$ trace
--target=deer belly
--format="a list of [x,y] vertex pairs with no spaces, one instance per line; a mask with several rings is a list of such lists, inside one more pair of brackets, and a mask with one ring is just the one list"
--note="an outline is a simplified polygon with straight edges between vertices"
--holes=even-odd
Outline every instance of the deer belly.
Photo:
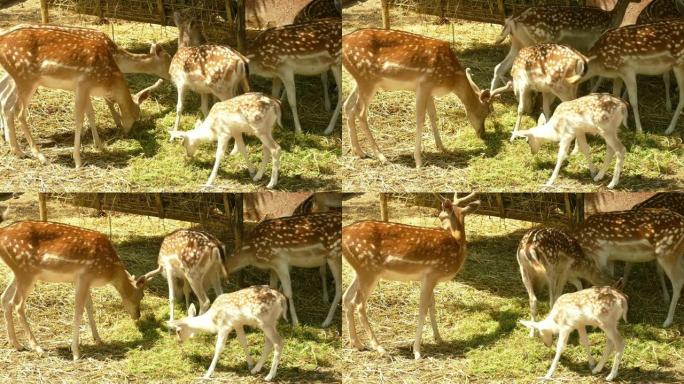
[[278,257],[288,259],[288,264],[291,266],[305,268],[313,268],[321,266],[325,263],[328,252],[322,244],[318,244],[314,245],[311,245],[299,247],[279,248],[273,248],[274,253],[278,255]]
[[385,90],[390,91],[415,91],[416,89],[417,83],[415,79],[406,80],[390,78],[382,78],[378,83],[379,87]]
[[333,63],[334,61],[330,55],[326,52],[319,53],[303,56],[298,56],[294,58],[289,58],[286,64],[296,75],[311,76],[315,76],[327,71]]
[[[593,252],[599,257],[599,260],[616,260],[635,263],[647,262],[655,259],[655,250],[652,244],[644,239],[642,240],[637,240],[617,242],[607,241],[599,241],[599,249]],[[605,265],[605,262],[600,263]]]
[[63,79],[55,77],[47,76],[42,76],[40,80],[39,85],[48,88],[54,89],[71,90],[75,90],[75,82],[71,79]]
[[73,282],[75,277],[73,273],[67,273],[62,271],[50,270],[42,270],[35,276],[38,280],[47,282],[56,283],[62,283]]
[[626,67],[633,69],[635,73],[646,75],[661,75],[669,71],[675,63],[675,60],[669,52],[664,52],[648,55],[641,55],[637,57],[629,57],[626,61]]

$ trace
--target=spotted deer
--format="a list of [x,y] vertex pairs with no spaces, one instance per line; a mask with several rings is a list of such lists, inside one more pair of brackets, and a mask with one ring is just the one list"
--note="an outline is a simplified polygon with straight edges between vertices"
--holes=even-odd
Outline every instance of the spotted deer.
[[119,292],[125,309],[135,321],[140,318],[140,305],[147,276],[143,275],[138,278],[128,273],[109,239],[101,233],[59,223],[27,221],[20,221],[0,229],[0,259],[13,271],[13,280],[3,293],[1,298],[9,342],[19,351],[23,348],[19,342],[15,333],[13,313],[16,313],[28,339],[30,349],[42,356],[43,350],[38,344],[29,326],[25,312],[26,301],[36,282],[41,281],[56,283],[74,283],[76,293],[72,343],[71,348],[74,360],[80,359],[79,338],[79,331],[84,309],[87,315],[93,338],[99,345],[102,341],[97,331],[90,291],[92,287],[98,287],[110,284]]
[[582,224],[577,235],[577,239],[585,255],[594,259],[602,269],[612,273],[612,261],[622,261],[632,263],[646,262],[656,260],[669,279],[673,288],[673,292],[667,317],[662,327],[667,327],[672,324],[676,307],[684,281],[684,216],[678,214],[667,209],[643,208],[645,209],[598,213],[591,216]]
[[[221,160],[226,151],[229,140],[234,138],[236,147],[243,156],[253,181],[259,181],[263,176],[267,164],[272,159],[272,173],[267,188],[274,188],[277,184],[280,165],[280,158],[281,148],[273,138],[272,134],[275,124],[282,126],[281,119],[281,108],[279,100],[261,93],[249,92],[215,104],[204,121],[198,120],[193,130],[187,131],[171,131],[171,140],[181,139],[186,151],[187,156],[192,157],[201,143],[208,141],[217,141],[216,159],[211,173],[205,185],[210,186],[216,178]],[[262,161],[256,174],[247,152],[243,139],[244,134],[257,137],[262,143]]]
[[179,229],[166,236],[162,242],[158,258],[158,268],[146,274],[149,278],[161,272],[167,279],[169,294],[169,306],[170,320],[174,321],[174,301],[176,291],[185,297],[186,309],[190,307],[190,290],[195,293],[199,301],[201,315],[209,309],[210,301],[206,292],[206,285],[211,284],[216,295],[222,295],[221,277],[227,278],[224,264],[226,252],[225,245],[214,236],[206,232],[183,229]]
[[[623,337],[619,334],[618,325],[621,318],[627,323],[628,302],[626,295],[613,288],[607,286],[603,287],[594,287],[571,293],[561,295],[555,303],[548,316],[539,322],[521,320],[520,322],[531,330],[539,332],[545,345],[549,348],[552,344],[553,335],[558,334],[558,338],[555,356],[545,378],[546,380],[551,379],[571,333],[576,329],[578,331],[580,344],[584,347],[588,356],[588,362],[593,374],[601,372],[610,354],[615,350],[615,355],[612,368],[606,380],[611,381],[617,376],[620,362],[623,354],[625,345]],[[607,342],[602,356],[597,366],[591,353],[591,349],[586,331],[586,326],[598,327],[606,333]]]
[[[141,73],[154,75],[163,79],[169,79],[169,66],[172,58],[161,46],[155,43],[151,45],[149,54],[140,54],[132,53],[118,46],[104,33],[98,30],[86,28],[67,26],[39,25],[21,25],[21,27],[39,28],[45,30],[54,30],[63,33],[70,33],[82,37],[99,41],[106,45],[122,73]],[[2,113],[2,123],[6,130],[5,135],[13,153],[20,157],[25,156],[19,147],[16,138],[14,122],[14,110],[17,98],[16,87],[11,77],[6,73],[0,79],[0,113]],[[86,109],[86,114],[91,130],[95,130],[93,134],[96,148],[103,150],[103,146],[96,131],[96,124],[94,111],[89,100]],[[118,129],[123,129],[120,116],[111,101],[105,99],[107,105]]]
[[596,7],[574,5],[570,6],[531,6],[519,14],[508,18],[505,22],[502,32],[495,43],[500,44],[510,35],[511,47],[504,60],[495,66],[494,73],[490,90],[494,90],[500,80],[504,80],[504,75],[510,70],[514,60],[520,50],[527,47],[543,43],[552,43],[568,45],[582,52],[587,52],[605,30],[619,26],[623,18],[628,4],[639,0],[618,0],[614,8],[608,12]]
[[377,145],[368,126],[367,118],[368,108],[376,92],[380,89],[391,91],[403,90],[416,92],[416,133],[414,155],[417,169],[422,166],[421,147],[422,132],[426,110],[429,116],[436,146],[440,151],[446,151],[439,136],[434,98],[454,92],[465,107],[467,117],[479,138],[484,133],[485,119],[491,113],[490,105],[497,95],[509,89],[509,85],[493,91],[479,89],[471,77],[469,68],[464,70],[459,61],[447,42],[401,31],[378,29],[361,29],[342,37],[343,48],[342,61],[345,68],[355,80],[355,88],[345,101],[344,111],[349,129],[352,151],[361,158],[366,156],[359,144],[356,129],[356,119],[358,118],[362,129],[369,141],[375,155],[383,164],[387,161]]
[[268,29],[260,33],[251,43],[246,54],[249,61],[249,70],[251,74],[272,79],[272,95],[279,95],[284,84],[287,99],[292,111],[296,133],[301,133],[302,129],[298,114],[295,81],[295,75],[314,76],[332,71],[338,90],[338,102],[324,134],[329,134],[333,131],[342,106],[342,81],[340,56],[341,44],[341,18],[326,19]]
[[673,117],[665,134],[670,134],[674,132],[679,115],[684,108],[684,44],[679,43],[684,40],[684,20],[669,20],[655,23],[622,27],[613,29],[606,32],[599,38],[589,52],[588,69],[584,79],[599,76],[614,79],[613,94],[617,95],[621,93],[623,85],[626,86],[638,133],[643,132],[638,108],[637,75],[661,75],[673,71],[678,82],[680,95],[678,104]]
[[177,90],[177,100],[176,117],[173,130],[178,130],[182,113],[185,91],[191,90],[201,95],[201,110],[206,119],[209,114],[209,99],[212,94],[221,101],[228,100],[237,94],[240,85],[245,93],[250,91],[247,68],[248,61],[241,53],[227,46],[204,44],[204,37],[198,29],[199,25],[195,19],[175,11],[174,19],[179,30],[179,48],[172,60],[169,71],[171,79]]
[[[602,180],[612,160],[613,155],[618,154],[612,179],[607,186],[610,190],[618,185],[626,150],[618,136],[620,125],[627,125],[627,105],[622,99],[606,94],[591,94],[586,96],[559,104],[551,118],[547,122],[545,116],[541,114],[537,126],[528,130],[514,131],[514,137],[523,137],[527,139],[533,154],[537,153],[540,147],[540,141],[546,141],[559,142],[559,147],[556,165],[553,172],[545,186],[552,186],[558,175],[563,162],[567,156],[571,144],[576,138],[579,149],[585,156],[590,173],[595,182]],[[586,134],[602,136],[606,143],[606,154],[602,168],[596,173],[591,157],[590,149],[586,139]]]
[[[92,39],[69,32],[39,27],[25,26],[11,29],[0,34],[0,64],[14,80],[17,95],[16,112],[32,153],[36,157],[43,163],[48,162],[33,141],[26,119],[29,101],[39,86],[50,88],[70,90],[75,92],[75,134],[73,155],[76,168],[80,168],[82,164],[80,153],[81,135],[84,113],[92,111],[90,107],[90,97],[97,96],[109,99],[119,105],[124,133],[128,133],[136,120],[140,118],[140,104],[149,97],[152,91],[161,85],[162,80],[132,96],[128,86],[111,52],[111,47],[102,39]],[[97,131],[93,129],[93,135],[97,136]],[[100,140],[94,136],[96,144]]]
[[[190,308],[189,317],[182,319],[168,322],[169,327],[175,330],[179,340],[183,342],[201,332],[217,334],[217,339],[213,358],[209,368],[203,378],[208,380],[215,369],[228,337],[232,330],[236,331],[237,338],[244,349],[247,359],[248,367],[253,375],[260,372],[272,350],[274,350],[271,368],[264,380],[269,381],[275,378],[283,346],[283,341],[277,330],[277,322],[282,316],[287,322],[287,299],[279,292],[266,286],[253,286],[238,291],[218,296],[209,310],[205,314],[195,317],[194,303]],[[265,344],[261,357],[255,366],[248,347],[244,326],[259,328],[265,333]]]
[[226,270],[231,273],[250,265],[262,269],[269,269],[275,271],[282,285],[283,291],[289,301],[292,320],[295,327],[299,324],[294,304],[291,279],[289,271],[290,267],[311,268],[318,268],[326,263],[335,280],[335,294],[327,316],[322,325],[324,328],[331,324],[341,297],[342,284],[341,241],[341,214],[337,212],[324,212],[273,219],[263,221],[256,226],[245,243],[228,258],[226,264]]
[[355,273],[354,279],[344,295],[343,306],[347,321],[351,343],[354,348],[361,350],[363,346],[356,332],[354,314],[358,314],[373,349],[384,355],[386,351],[378,342],[370,326],[366,310],[368,300],[380,279],[400,281],[421,281],[420,305],[413,351],[415,359],[421,359],[421,342],[423,326],[428,308],[434,337],[438,343],[442,340],[437,328],[434,289],[439,282],[448,281],[454,278],[464,263],[466,254],[465,216],[475,211],[480,203],[472,192],[469,196],[458,199],[455,195],[453,201],[439,197],[442,201],[439,217],[442,228],[426,228],[394,223],[375,221],[361,221],[342,228],[342,254]]
[[[531,320],[535,322],[537,311],[537,298],[535,292],[541,290],[544,285],[548,286],[549,294],[549,308],[552,308],[558,297],[562,294],[567,282],[572,283],[578,291],[583,289],[581,280],[585,280],[594,285],[603,285],[608,281],[602,275],[594,260],[585,256],[574,237],[564,230],[553,228],[534,228],[526,233],[520,241],[517,250],[516,255],[523,283],[529,297]],[[529,336],[534,336],[533,331]]]
[[543,97],[543,109],[545,116],[551,116],[551,106],[556,97],[564,101],[575,100],[579,81],[585,73],[587,58],[575,49],[567,46],[555,44],[540,44],[521,49],[514,61],[511,71],[514,92],[519,102],[515,127],[510,141],[514,141],[515,132],[519,129],[523,113],[529,113],[532,106],[532,95],[536,92],[540,92]]

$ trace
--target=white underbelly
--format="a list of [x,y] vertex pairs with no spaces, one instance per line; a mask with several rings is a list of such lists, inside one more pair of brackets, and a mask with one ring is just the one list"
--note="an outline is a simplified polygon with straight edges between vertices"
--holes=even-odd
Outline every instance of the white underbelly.
[[389,91],[416,91],[417,82],[412,80],[408,81],[397,80],[389,78],[383,78],[378,84],[380,88]]
[[598,257],[599,255],[599,260],[616,260],[634,263],[647,262],[655,259],[655,249],[651,243],[644,239],[645,240],[615,242],[607,241],[603,241],[599,242],[599,247],[595,252]]
[[395,281],[419,281],[423,279],[424,275],[421,270],[413,273],[400,273],[396,271],[390,270],[386,270],[381,273],[380,277],[383,279]]
[[75,83],[72,79],[66,80],[62,79],[48,76],[43,76],[40,80],[39,84],[47,88],[67,90],[71,90],[71,91],[75,90]]
[[61,283],[74,282],[75,278],[75,275],[70,273],[68,274],[47,270],[41,270],[36,277],[37,280],[54,283]]
[[302,247],[280,248],[274,248],[273,250],[278,256],[289,260],[289,265],[294,267],[309,268],[316,268],[326,263],[326,257],[328,252],[322,244],[316,244]]

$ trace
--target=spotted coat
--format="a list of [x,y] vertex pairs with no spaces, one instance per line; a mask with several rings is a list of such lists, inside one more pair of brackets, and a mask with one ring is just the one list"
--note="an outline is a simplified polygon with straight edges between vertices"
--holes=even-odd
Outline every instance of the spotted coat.
[[[167,258],[171,257],[177,259],[181,264],[181,268],[186,271],[217,262],[222,266],[225,259],[225,245],[214,236],[206,232],[183,229],[179,229],[166,236],[161,244],[158,261],[161,266]],[[214,260],[215,249],[219,251],[220,256],[220,260]]]
[[659,193],[648,199],[632,207],[633,210],[637,210],[645,208],[665,208],[684,216],[684,192],[668,192],[664,193]]
[[[270,312],[279,312],[285,315],[287,308],[287,299],[282,293],[265,285],[261,285],[242,289],[235,292],[219,295],[211,305],[210,313],[214,320],[214,324],[228,325],[233,325],[237,323],[254,326],[261,326],[261,318],[266,316]],[[273,316],[277,319],[281,316]],[[237,318],[236,314],[241,314]]]
[[341,18],[341,15],[333,0],[313,0],[299,11],[294,20],[293,24],[298,24],[325,18]]
[[628,307],[627,298],[622,292],[610,287],[605,286],[603,287],[593,287],[576,292],[568,293],[561,295],[556,302],[548,316],[551,319],[558,325],[575,326],[579,321],[583,324],[603,327],[607,315],[616,312],[618,318],[626,315]]
[[[554,113],[552,119],[558,116],[566,116],[579,115],[585,117],[584,122],[589,123],[585,128],[585,132],[589,133],[596,134],[598,129],[600,129],[603,123],[607,123],[613,119],[617,112],[626,115],[628,104],[623,100],[606,93],[596,93],[585,96],[559,104]],[[564,127],[556,127],[559,129]]]
[[540,92],[552,90],[562,92],[578,80],[583,75],[586,68],[586,57],[576,50],[567,46],[555,44],[540,44],[521,49],[513,63],[511,71],[514,88],[517,94],[522,84],[529,85],[531,89]]
[[248,74],[246,68],[248,60],[237,51],[227,46],[209,45],[202,45],[193,47],[183,47],[179,49],[172,59],[169,71],[174,84],[181,84],[198,93],[213,93],[223,100],[235,94],[238,86]]
[[[266,115],[274,112],[279,117],[281,113],[281,108],[279,100],[269,95],[258,92],[251,92],[214,104],[207,119],[223,119],[230,115],[239,115],[251,125],[256,125],[263,120]],[[222,126],[219,124],[212,124],[211,128],[218,136],[222,131]]]
[[530,7],[518,15],[513,18],[514,22],[526,25],[529,32],[534,38],[535,41],[563,41],[563,35],[574,31],[587,32],[592,31],[599,33],[611,27],[613,22],[613,13],[594,7],[562,6],[542,6],[538,7]]
[[682,14],[675,3],[676,0],[654,0],[644,8],[638,17],[636,23],[639,24],[643,24],[670,19],[680,19],[684,17],[684,14]]

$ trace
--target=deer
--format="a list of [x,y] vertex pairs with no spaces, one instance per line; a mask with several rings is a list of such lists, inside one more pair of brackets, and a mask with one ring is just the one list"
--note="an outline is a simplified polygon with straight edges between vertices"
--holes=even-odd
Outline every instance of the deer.
[[[192,157],[201,143],[208,141],[217,141],[216,159],[211,173],[205,185],[207,187],[211,186],[217,175],[220,162],[226,151],[228,143],[232,137],[235,141],[235,145],[244,158],[250,175],[255,182],[262,178],[267,164],[272,159],[272,173],[267,188],[272,189],[277,185],[280,165],[280,158],[281,148],[272,136],[273,129],[276,124],[282,127],[280,101],[263,93],[249,92],[215,104],[205,120],[197,120],[194,129],[189,131],[170,131],[171,140],[181,139],[188,157]],[[262,162],[256,174],[247,152],[243,139],[243,134],[255,136],[262,142]]]
[[[616,289],[608,286],[602,287],[593,287],[576,292],[563,294],[556,301],[548,316],[539,322],[520,320],[520,323],[533,331],[539,331],[544,343],[549,348],[552,344],[553,335],[558,334],[558,338],[555,356],[545,378],[547,380],[551,379],[571,333],[576,329],[578,331],[580,344],[584,347],[587,353],[589,366],[593,375],[601,372],[608,358],[614,349],[616,353],[611,370],[605,380],[612,381],[617,376],[620,362],[624,352],[625,342],[618,329],[618,324],[621,318],[627,323],[628,302],[626,295]],[[606,333],[607,339],[604,351],[599,363],[595,365],[586,331],[586,326],[598,327]]]
[[401,31],[370,28],[358,30],[342,37],[342,62],[345,68],[355,80],[355,87],[344,103],[344,113],[347,118],[352,150],[360,159],[366,156],[358,142],[356,127],[356,117],[369,141],[376,158],[385,164],[387,160],[378,147],[368,127],[367,117],[368,107],[379,88],[390,91],[405,90],[416,92],[416,134],[414,156],[417,169],[422,166],[421,147],[421,138],[426,109],[429,116],[436,146],[441,151],[446,151],[438,132],[434,98],[454,92],[464,105],[467,118],[479,138],[484,132],[485,120],[491,111],[490,105],[496,97],[510,88],[510,84],[493,91],[481,90],[472,79],[469,67],[464,69],[447,42]]
[[[26,121],[27,107],[38,86],[59,89],[72,90],[75,94],[75,134],[73,155],[76,169],[80,168],[82,164],[80,154],[81,134],[84,112],[92,110],[89,106],[91,96],[98,96],[111,99],[119,105],[124,135],[128,133],[136,120],[140,118],[140,104],[150,96],[151,92],[159,87],[164,80],[159,80],[153,85],[144,89],[135,95],[131,95],[127,84],[107,44],[101,40],[88,38],[64,31],[27,26],[15,28],[0,34],[0,65],[8,72],[15,84],[17,95],[16,110],[22,129],[31,149],[32,155],[45,165],[48,161],[40,152],[33,139]],[[93,129],[94,141],[98,142],[97,131]]]
[[650,24],[626,26],[606,31],[596,42],[589,52],[588,68],[583,80],[598,76],[614,79],[613,95],[620,95],[623,85],[626,86],[629,99],[634,115],[637,133],[643,133],[638,107],[637,75],[661,75],[673,71],[678,82],[680,95],[678,104],[673,117],[665,132],[666,136],[674,132],[678,118],[684,107],[684,51],[678,42],[684,40],[684,20],[669,20]]
[[249,63],[250,74],[272,79],[272,96],[280,95],[283,84],[287,95],[287,100],[291,108],[295,127],[295,133],[300,134],[302,130],[298,114],[295,81],[295,75],[314,76],[332,71],[338,90],[338,102],[324,134],[329,135],[333,131],[342,106],[342,74],[340,57],[341,45],[341,19],[337,17],[303,23],[271,28],[263,31],[252,41],[246,53]]
[[[532,322],[536,320],[537,308],[537,298],[535,292],[547,285],[549,292],[549,308],[551,308],[563,291],[567,282],[572,283],[578,291],[583,289],[581,278],[596,286],[602,286],[609,281],[603,276],[594,260],[585,256],[576,240],[570,233],[562,229],[541,227],[532,229],[523,236],[519,243],[516,254],[522,280],[529,297],[530,313]],[[535,336],[532,330],[530,337]]]
[[567,46],[555,44],[539,44],[533,46],[522,48],[515,59],[511,71],[514,92],[519,102],[518,106],[516,124],[510,140],[513,141],[515,137],[515,132],[519,129],[523,113],[529,112],[532,106],[532,96],[534,92],[540,92],[543,97],[543,111],[546,116],[551,116],[551,106],[557,96],[562,101],[572,100],[576,98],[579,81],[584,74],[587,64],[587,58],[575,49]]
[[205,44],[204,36],[198,28],[199,26],[193,18],[176,11],[173,16],[180,33],[178,41],[179,48],[173,57],[169,70],[170,76],[177,90],[176,118],[174,122],[173,130],[177,131],[180,125],[180,119],[182,114],[184,98],[186,90],[191,90],[201,95],[201,109],[203,114],[206,119],[209,113],[209,98],[212,94],[221,101],[228,100],[237,94],[240,85],[244,92],[249,92],[250,88],[248,81],[248,61],[242,54],[230,47],[226,46]]
[[543,43],[553,43],[567,45],[582,52],[587,52],[605,30],[619,26],[629,4],[639,0],[618,0],[612,11],[605,11],[596,7],[574,5],[570,6],[534,6],[528,8],[517,15],[507,18],[502,31],[494,44],[500,44],[510,35],[511,47],[504,60],[495,66],[494,73],[490,89],[492,93],[499,81],[504,79],[504,74],[509,71],[519,51],[523,48]]
[[[623,100],[608,94],[592,94],[569,101],[559,104],[551,118],[547,121],[543,113],[539,118],[537,126],[528,130],[514,132],[514,137],[522,137],[526,138],[533,154],[537,153],[540,147],[540,141],[547,141],[559,142],[559,147],[556,165],[552,174],[545,185],[552,186],[558,176],[563,162],[567,156],[571,144],[576,139],[577,145],[586,158],[591,177],[597,182],[603,179],[613,156],[617,156],[613,177],[606,188],[613,189],[618,185],[626,149],[619,139],[618,132],[621,125],[627,125],[627,105]],[[590,149],[586,139],[586,134],[602,136],[606,143],[606,154],[602,168],[596,173],[591,157]]]
[[[330,325],[340,301],[342,291],[341,218],[340,212],[322,212],[261,221],[254,229],[245,243],[227,259],[225,266],[228,273],[237,271],[247,266],[252,266],[262,269],[269,269],[275,272],[282,285],[283,291],[288,300],[293,326],[298,326],[299,322],[295,308],[289,267],[318,268],[323,265],[327,265],[335,279],[335,294],[326,318],[322,324],[324,328]],[[272,287],[278,282],[271,281]]]
[[[214,291],[217,296],[223,294],[221,283],[221,277],[228,278],[224,265],[226,250],[225,244],[208,232],[183,229],[178,229],[165,237],[161,245],[158,258],[158,268],[146,274],[149,279],[160,273],[164,274],[167,280],[169,293],[169,306],[170,320],[174,321],[174,298],[176,290],[185,297],[186,311],[190,305],[190,290],[195,293],[199,301],[201,315],[209,309],[210,301],[205,288],[208,283],[212,285]],[[182,280],[182,291],[178,288],[177,281]]]
[[[277,330],[277,322],[282,316],[287,322],[287,299],[279,292],[266,286],[253,286],[235,292],[219,295],[206,313],[196,317],[194,303],[190,308],[188,317],[178,320],[174,320],[167,323],[169,328],[176,331],[179,341],[183,342],[201,332],[206,333],[217,334],[217,340],[212,361],[203,379],[209,379],[214,371],[229,335],[234,328],[238,339],[245,351],[248,367],[253,375],[260,372],[272,350],[274,350],[271,368],[265,380],[270,381],[275,378],[283,346],[283,341]],[[261,357],[255,367],[249,348],[244,330],[244,326],[259,328],[265,333],[265,344]]]
[[424,321],[429,308],[430,317],[434,338],[438,343],[442,341],[437,325],[434,292],[434,288],[439,282],[448,281],[454,278],[464,263],[466,255],[465,217],[474,212],[479,206],[480,202],[474,192],[460,199],[455,194],[452,202],[437,195],[441,201],[441,211],[439,215],[442,228],[429,228],[377,221],[360,221],[342,228],[342,254],[355,273],[354,279],[343,296],[343,308],[346,316],[352,348],[362,350],[363,346],[357,335],[354,316],[358,314],[373,349],[383,355],[387,352],[378,342],[370,326],[366,309],[368,300],[380,279],[400,281],[421,281],[420,304],[413,350],[415,360],[421,359],[421,340]]
[[[104,33],[98,30],[78,27],[45,25],[20,25],[26,27],[54,30],[63,33],[71,33],[81,37],[100,41],[108,47],[122,73],[141,73],[153,75],[166,80],[170,79],[168,69],[172,58],[159,44],[153,43],[150,48],[150,54],[140,54],[132,53],[118,46]],[[0,97],[0,111],[3,115],[2,120],[4,127],[6,127],[5,136],[11,147],[12,152],[19,157],[25,157],[24,153],[20,150],[16,140],[13,111],[17,100],[17,94],[14,82],[7,72],[0,79],[0,89],[2,93]],[[105,99],[107,105],[118,129],[123,130],[120,116],[111,101]],[[91,130],[96,130],[96,125],[94,111],[90,102],[86,108],[86,114]],[[96,131],[93,134],[96,149],[103,150],[103,146]]]
[[622,261],[632,263],[641,263],[655,260],[669,278],[673,288],[673,292],[667,317],[662,327],[668,327],[672,324],[676,307],[684,281],[684,216],[666,209],[642,208],[644,209],[596,213],[589,217],[581,226],[577,234],[577,239],[585,255],[594,259],[603,271],[608,271],[612,276],[613,261]]
[[120,293],[125,311],[136,321],[140,318],[140,304],[148,277],[144,275],[137,278],[127,272],[112,243],[106,236],[98,232],[60,223],[29,221],[19,221],[0,229],[0,257],[13,273],[12,281],[2,294],[1,298],[7,329],[8,339],[15,349],[22,351],[23,347],[17,339],[14,326],[13,313],[16,313],[28,339],[30,350],[42,356],[44,352],[37,342],[30,328],[26,317],[25,308],[27,299],[37,281],[74,284],[76,293],[72,343],[71,348],[74,361],[80,359],[79,332],[85,306],[93,338],[97,344],[103,343],[97,331],[90,289],[111,284]]

